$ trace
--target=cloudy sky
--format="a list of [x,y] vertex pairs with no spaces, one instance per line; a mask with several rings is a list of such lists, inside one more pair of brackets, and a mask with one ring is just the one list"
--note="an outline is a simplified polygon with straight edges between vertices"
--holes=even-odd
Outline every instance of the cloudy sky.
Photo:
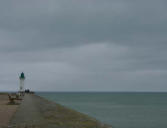
[[122,91],[167,91],[167,4],[166,0],[4,0],[0,2],[0,91],[10,90],[17,90],[19,86],[19,73],[23,71],[26,76],[26,87],[36,91]]

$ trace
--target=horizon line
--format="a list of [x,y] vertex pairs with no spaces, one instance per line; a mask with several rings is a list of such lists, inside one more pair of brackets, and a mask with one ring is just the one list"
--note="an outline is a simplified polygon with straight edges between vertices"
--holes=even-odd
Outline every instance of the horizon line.
[[[38,92],[36,93],[41,92],[46,92],[55,93],[53,92],[58,93],[167,93],[167,91],[41,91],[37,90],[39,91],[32,91],[34,92]],[[16,91],[0,91],[1,92],[18,92]]]

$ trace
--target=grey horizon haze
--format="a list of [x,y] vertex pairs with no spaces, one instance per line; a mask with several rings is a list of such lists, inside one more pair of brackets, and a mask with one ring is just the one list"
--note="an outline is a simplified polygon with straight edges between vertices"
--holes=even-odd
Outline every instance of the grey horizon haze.
[[0,91],[15,91],[19,89],[19,74],[24,71],[26,77],[25,84],[26,88],[36,91],[167,91],[167,16],[167,1],[163,0],[13,0],[0,1]]

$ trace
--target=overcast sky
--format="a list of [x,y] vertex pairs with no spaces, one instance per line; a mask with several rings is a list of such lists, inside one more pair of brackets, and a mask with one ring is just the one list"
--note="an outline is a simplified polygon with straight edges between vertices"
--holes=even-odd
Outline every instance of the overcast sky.
[[19,73],[25,72],[26,79],[25,87],[37,91],[122,91],[167,91],[167,0],[4,0],[0,2],[0,91],[9,90],[18,90],[19,86]]

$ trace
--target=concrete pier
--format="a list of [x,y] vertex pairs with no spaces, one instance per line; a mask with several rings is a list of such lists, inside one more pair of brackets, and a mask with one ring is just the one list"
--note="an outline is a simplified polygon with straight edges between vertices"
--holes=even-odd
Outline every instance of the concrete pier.
[[65,107],[55,103],[47,100],[36,95],[32,94],[26,94],[21,104],[18,108],[15,114],[10,122],[10,126],[8,127],[15,128],[111,128],[111,126],[105,125],[101,123],[95,119],[90,117],[86,115],[71,109]]

